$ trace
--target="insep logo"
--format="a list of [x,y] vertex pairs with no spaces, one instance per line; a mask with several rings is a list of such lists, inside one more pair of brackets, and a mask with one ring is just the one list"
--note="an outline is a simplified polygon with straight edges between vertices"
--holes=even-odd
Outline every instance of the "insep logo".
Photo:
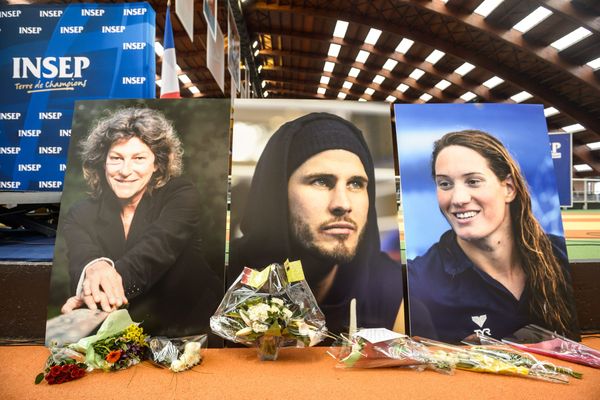
[[42,131],[40,130],[32,130],[26,129],[28,130],[19,129],[18,132],[18,136],[21,137],[39,137]]
[[82,78],[82,71],[90,66],[90,60],[86,57],[37,57],[33,60],[27,57],[15,57],[13,60],[13,79],[29,78],[29,73],[38,79],[42,77],[47,78]]
[[21,149],[20,147],[0,147],[0,154],[14,155],[18,155],[20,153]]
[[92,17],[102,16],[105,12],[105,10],[99,9],[82,9],[81,11],[81,15],[84,16],[94,16]]
[[61,10],[40,10],[39,15],[41,17],[61,17],[63,13],[63,11]]
[[41,33],[42,29],[42,27],[28,26],[26,27],[19,27],[19,34],[37,34]]
[[124,32],[125,28],[125,26],[102,26],[102,33],[120,33]]
[[43,189],[57,189],[61,187],[62,186],[62,182],[60,181],[39,181],[38,184],[38,188]]
[[84,28],[83,26],[61,26],[60,29],[60,33],[63,34],[78,34],[82,32]]
[[22,113],[13,112],[10,112],[6,113],[0,113],[0,120],[17,120],[20,118],[21,114]]
[[560,150],[562,146],[562,144],[558,142],[552,142],[550,143],[551,147],[551,155],[552,159],[560,159],[562,158],[562,154]]
[[19,189],[21,184],[21,182],[15,181],[0,181],[0,189]]
[[147,9],[145,8],[127,8],[123,10],[123,15],[126,16],[135,16],[144,15],[147,11]]
[[144,42],[124,42],[122,48],[123,46],[123,50],[142,50],[146,47],[146,43]]
[[0,11],[0,18],[12,18],[19,17],[21,13],[21,10],[11,10],[9,11]]
[[60,112],[39,112],[39,119],[42,120],[56,120],[61,119],[62,115],[62,113]]
[[56,146],[42,146],[38,148],[38,153],[41,154],[52,154],[56,155],[61,153],[62,151],[62,147]]
[[134,85],[144,84],[146,77],[123,77],[122,79],[122,83],[131,85],[136,84]]
[[35,172],[36,172],[41,170],[41,164],[18,164],[18,171]]

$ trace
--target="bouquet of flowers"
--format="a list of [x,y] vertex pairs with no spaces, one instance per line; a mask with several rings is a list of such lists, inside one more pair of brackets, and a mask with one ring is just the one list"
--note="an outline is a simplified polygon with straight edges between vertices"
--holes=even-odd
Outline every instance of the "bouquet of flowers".
[[537,360],[532,354],[514,349],[491,337],[478,333],[477,338],[474,343],[466,342],[464,343],[471,345],[470,349],[477,352],[490,355],[497,358],[503,359],[517,366],[523,366],[531,370],[540,371],[544,373],[554,373],[567,375],[578,379],[582,379],[582,374],[567,367],[557,366],[548,362]]
[[51,346],[50,351],[51,353],[46,362],[44,372],[37,375],[34,383],[38,384],[45,379],[48,384],[59,384],[80,378],[84,376],[88,367],[85,363],[85,355],[65,347]]
[[147,358],[147,336],[143,331],[139,324],[132,321],[127,310],[124,309],[111,312],[99,329],[96,335],[89,336],[80,340],[75,344],[69,345],[70,348],[81,353],[85,354],[85,361],[87,365],[94,369],[113,370],[120,370],[134,365]]
[[201,349],[206,346],[207,334],[202,335],[190,336],[177,338],[155,337],[150,338],[148,342],[150,350],[150,360],[157,365],[169,369],[174,372],[181,372],[200,364],[202,360]]
[[491,349],[487,349],[483,346],[460,347],[427,339],[419,339],[420,342],[428,346],[433,357],[438,360],[447,362],[456,366],[456,368],[474,372],[480,372],[511,375],[531,378],[558,383],[568,383],[568,376],[562,373],[558,372],[556,368],[549,368],[542,364],[536,364],[532,365],[524,361],[522,357],[514,357],[502,351]]
[[367,368],[390,367],[405,367],[420,370],[428,368],[445,373],[453,373],[453,365],[443,360],[438,360],[431,357],[428,348],[424,345],[413,340],[408,336],[382,328],[374,329],[361,329],[348,337],[342,336],[330,349],[329,354],[338,360],[337,366],[343,368]]
[[246,268],[229,289],[210,321],[211,328],[214,333],[228,340],[257,347],[261,360],[275,360],[280,347],[293,346],[302,347],[315,345],[323,339],[327,331],[324,317],[304,277],[300,262],[287,262],[283,265],[273,263],[260,271]]
[[600,368],[600,351],[594,349],[555,333],[535,325],[528,325],[501,341],[518,349],[560,359],[597,368]]

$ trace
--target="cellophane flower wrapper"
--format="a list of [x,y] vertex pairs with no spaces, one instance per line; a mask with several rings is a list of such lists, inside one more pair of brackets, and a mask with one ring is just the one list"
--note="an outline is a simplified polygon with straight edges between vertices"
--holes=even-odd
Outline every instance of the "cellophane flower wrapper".
[[314,296],[303,275],[299,261],[282,264],[272,264],[260,271],[246,268],[226,292],[223,299],[210,321],[211,328],[214,333],[228,340],[250,346],[265,347],[265,351],[277,351],[279,347],[298,347],[313,346],[322,341],[327,332],[324,315],[320,309]]
[[600,351],[596,350],[551,331],[540,327],[536,325],[528,325],[507,337],[502,339],[502,342],[506,343],[518,349],[555,358],[596,368],[600,368]]
[[48,384],[60,384],[83,377],[85,373],[92,370],[85,363],[85,355],[76,351],[63,346],[52,345],[49,347],[50,355],[47,360],[44,368],[44,372],[37,375],[35,383],[37,384],[45,379]]
[[567,375],[578,379],[582,379],[582,374],[568,367],[559,366],[547,361],[539,360],[532,354],[512,347],[496,339],[478,332],[477,337],[463,342],[464,343],[471,346],[470,349],[484,354],[488,354],[508,361],[516,365],[525,367],[538,373],[549,376],[556,375]]
[[207,334],[173,338],[161,337],[151,337],[148,341],[150,352],[150,359],[154,364],[164,368],[167,368],[174,372],[181,372],[189,369],[201,363],[202,359],[202,350],[207,347]]
[[520,359],[514,359],[503,352],[495,351],[487,349],[481,349],[486,346],[468,346],[462,347],[449,344],[428,339],[420,338],[418,340],[429,347],[432,356],[440,361],[445,361],[454,365],[458,369],[469,371],[507,375],[523,377],[547,381],[557,383],[568,383],[569,379],[567,375],[559,373],[555,370],[549,370],[541,366],[537,366],[530,368],[522,363]]
[[384,328],[371,328],[369,329],[361,329],[348,336],[343,335],[333,343],[329,350],[329,354],[338,360],[337,367],[342,368],[365,368],[398,367],[410,368],[421,371],[425,369],[432,369],[436,371],[449,374],[453,373],[453,365],[446,362],[437,360],[431,357],[428,348],[424,345],[413,340],[408,336],[394,332]]
[[147,358],[147,345],[146,341],[147,335],[143,333],[143,330],[138,323],[134,322],[126,309],[121,309],[110,313],[106,319],[102,324],[95,335],[90,336],[83,338],[76,343],[68,346],[70,348],[81,353],[85,354],[85,361],[88,366],[94,369],[111,370],[117,370],[127,368],[138,363]]

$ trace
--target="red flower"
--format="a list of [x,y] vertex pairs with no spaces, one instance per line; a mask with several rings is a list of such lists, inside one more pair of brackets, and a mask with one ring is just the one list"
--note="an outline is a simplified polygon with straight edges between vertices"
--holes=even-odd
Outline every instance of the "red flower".
[[106,361],[110,363],[114,363],[118,361],[120,358],[122,354],[122,350],[113,350],[115,351],[111,351],[105,358]]
[[46,373],[45,380],[50,384],[59,384],[73,380],[81,378],[85,374],[85,370],[79,366],[74,364],[65,364],[59,365],[52,366],[47,374]]

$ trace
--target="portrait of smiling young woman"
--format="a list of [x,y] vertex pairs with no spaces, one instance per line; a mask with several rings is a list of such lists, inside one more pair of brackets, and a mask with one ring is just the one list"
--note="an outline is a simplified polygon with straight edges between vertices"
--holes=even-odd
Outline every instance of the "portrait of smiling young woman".
[[[570,271],[564,238],[552,232],[546,232],[533,211],[532,192],[519,164],[503,142],[492,134],[478,129],[465,129],[442,134],[429,142],[429,158],[418,165],[425,166],[428,161],[430,178],[424,183],[435,196],[436,206],[446,223],[445,231],[429,231],[431,236],[439,239],[427,248],[416,252],[411,248],[412,219],[420,217],[414,213],[413,199],[407,195],[403,204],[405,220],[410,222],[406,230],[409,300],[410,307],[417,305],[426,309],[426,315],[411,315],[411,334],[453,342],[458,342],[479,333],[498,338],[506,336],[528,324],[536,324],[575,338],[579,336],[572,294]],[[402,176],[403,195],[406,187],[411,187],[411,177]],[[422,225],[418,229],[427,232],[427,227]],[[399,150],[403,143],[399,140]]]

